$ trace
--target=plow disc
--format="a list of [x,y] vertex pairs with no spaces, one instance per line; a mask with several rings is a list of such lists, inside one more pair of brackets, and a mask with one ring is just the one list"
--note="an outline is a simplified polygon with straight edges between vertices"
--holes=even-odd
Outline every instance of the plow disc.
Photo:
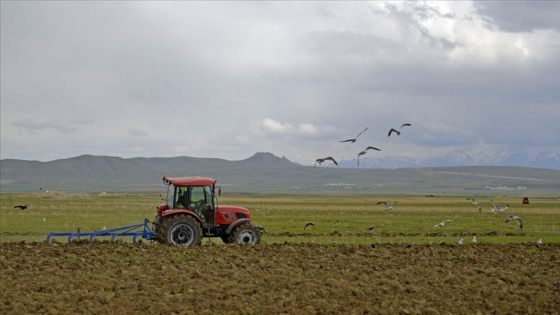
[[81,239],[83,237],[88,237],[90,242],[94,240],[95,237],[111,237],[112,242],[118,237],[124,237],[122,236],[132,237],[132,241],[136,243],[138,236],[148,240],[152,239],[153,233],[149,226],[149,220],[146,218],[143,223],[139,224],[125,226],[106,230],[100,230],[92,232],[80,232],[79,230],[76,232],[58,232],[48,233],[46,241],[48,242],[54,237],[67,237],[69,244],[73,238]]

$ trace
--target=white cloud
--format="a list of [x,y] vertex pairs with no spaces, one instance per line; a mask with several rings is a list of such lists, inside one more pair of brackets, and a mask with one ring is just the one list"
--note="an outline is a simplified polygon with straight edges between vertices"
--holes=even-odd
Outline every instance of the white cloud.
[[298,126],[298,132],[302,134],[312,135],[316,135],[318,132],[318,128],[312,124],[308,123],[304,123]]
[[295,128],[290,124],[286,123],[282,123],[278,121],[268,118],[266,118],[261,121],[262,132],[280,135],[284,135],[293,134],[295,130]]
[[310,123],[303,123],[296,126],[289,123],[285,123],[269,118],[264,118],[259,122],[255,131],[259,134],[263,136],[269,135],[284,136],[302,135],[307,136],[312,136],[317,135],[319,129],[314,125]]

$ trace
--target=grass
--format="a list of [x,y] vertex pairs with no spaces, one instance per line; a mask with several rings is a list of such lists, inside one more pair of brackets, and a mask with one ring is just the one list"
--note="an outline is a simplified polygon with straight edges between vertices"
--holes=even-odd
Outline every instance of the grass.
[[[549,198],[531,198],[531,205],[521,205],[522,196],[497,196],[491,198],[502,205],[509,204],[511,208],[504,214],[491,214],[490,197],[477,198],[483,208],[481,214],[464,196],[428,197],[397,195],[274,195],[259,194],[255,195],[222,195],[218,203],[248,207],[255,223],[263,225],[266,230],[262,243],[304,243],[361,244],[382,243],[405,244],[436,244],[442,242],[452,243],[461,238],[468,244],[475,234],[479,243],[495,243],[500,244],[533,242],[540,238],[549,243],[560,243],[560,200]],[[69,194],[57,192],[27,194],[0,194],[0,241],[43,241],[50,232],[74,232],[78,227],[83,231],[93,231],[140,223],[146,218],[152,220],[155,215],[155,207],[163,202],[158,194]],[[523,219],[524,229],[520,230],[515,222],[504,223],[507,214],[517,214]],[[392,212],[385,211],[383,206],[375,203],[385,201],[397,201]],[[30,207],[26,210],[14,209],[15,204],[26,203]],[[444,220],[452,220],[442,228],[433,228],[435,224]],[[303,230],[304,224],[312,221],[316,226]],[[213,238],[212,243],[221,244],[221,240]]]

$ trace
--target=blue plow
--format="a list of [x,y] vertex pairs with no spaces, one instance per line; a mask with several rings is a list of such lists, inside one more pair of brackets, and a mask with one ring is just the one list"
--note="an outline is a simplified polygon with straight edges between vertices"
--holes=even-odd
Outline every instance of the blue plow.
[[153,232],[149,226],[149,220],[146,218],[143,223],[115,228],[106,230],[102,230],[91,232],[80,232],[79,230],[76,232],[54,232],[47,235],[46,241],[49,242],[52,237],[68,237],[68,243],[70,243],[73,238],[89,237],[89,242],[93,241],[95,237],[106,237],[110,236],[112,242],[118,237],[127,236],[131,236],[134,243],[136,243],[137,238],[141,237],[145,239],[151,240],[153,236]]

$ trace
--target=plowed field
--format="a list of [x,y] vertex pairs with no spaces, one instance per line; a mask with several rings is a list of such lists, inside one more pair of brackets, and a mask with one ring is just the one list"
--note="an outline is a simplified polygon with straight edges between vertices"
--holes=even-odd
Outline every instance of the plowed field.
[[250,246],[208,244],[192,248],[143,243],[137,244],[116,242],[80,243],[22,243],[0,243],[0,314],[7,314],[225,314],[455,314],[558,314],[560,310],[560,244],[523,244],[501,245],[484,244],[472,245],[376,245],[269,244]]

